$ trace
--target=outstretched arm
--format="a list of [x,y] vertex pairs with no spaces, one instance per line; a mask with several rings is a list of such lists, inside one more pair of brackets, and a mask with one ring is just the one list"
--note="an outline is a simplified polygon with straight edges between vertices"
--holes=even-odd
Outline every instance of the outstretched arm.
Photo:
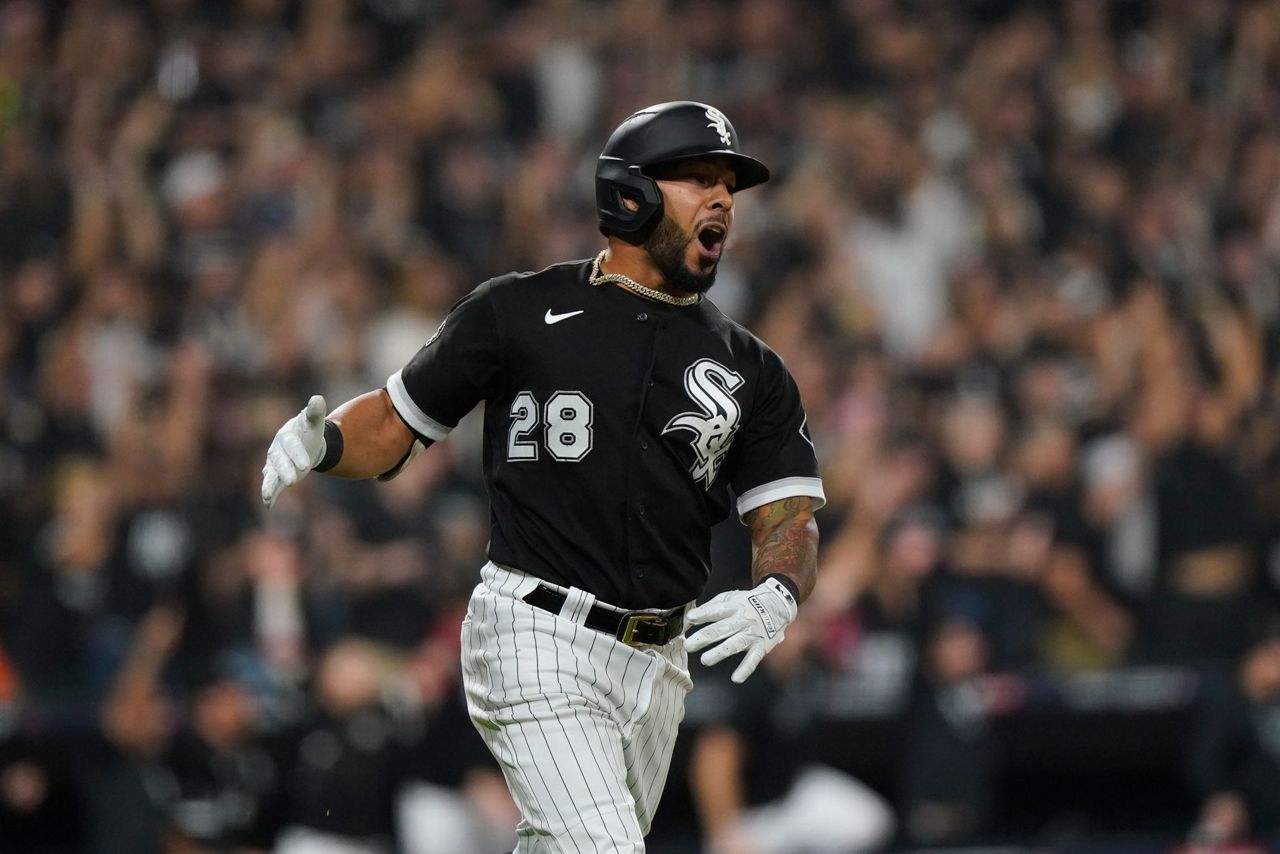
[[340,477],[353,479],[388,476],[396,471],[408,458],[414,447],[415,438],[396,413],[385,389],[366,393],[345,403],[326,419],[327,409],[323,396],[312,396],[306,407],[282,426],[271,443],[263,469],[262,498],[267,507],[271,507],[282,488],[294,485],[314,469]]
[[395,468],[410,451],[415,438],[396,413],[386,389],[378,389],[355,398],[339,406],[327,419],[339,428],[343,437],[343,452],[333,468],[326,470],[327,474],[345,478],[359,479],[379,476]]
[[751,532],[753,558],[752,573],[753,583],[758,584],[771,575],[780,575],[789,579],[795,586],[794,592],[800,602],[804,601],[812,591],[816,580],[816,563],[818,543],[818,530],[812,512],[812,501],[809,497],[800,496],[787,498],[764,505],[749,512],[744,519]]

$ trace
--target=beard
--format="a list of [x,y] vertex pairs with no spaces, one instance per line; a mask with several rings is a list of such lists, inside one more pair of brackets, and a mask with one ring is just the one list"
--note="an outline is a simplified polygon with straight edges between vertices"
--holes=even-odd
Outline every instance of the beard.
[[692,294],[703,294],[711,288],[715,280],[718,263],[713,263],[708,270],[695,272],[689,269],[685,260],[688,244],[696,238],[689,235],[672,220],[664,214],[645,241],[643,247],[669,287],[675,291]]

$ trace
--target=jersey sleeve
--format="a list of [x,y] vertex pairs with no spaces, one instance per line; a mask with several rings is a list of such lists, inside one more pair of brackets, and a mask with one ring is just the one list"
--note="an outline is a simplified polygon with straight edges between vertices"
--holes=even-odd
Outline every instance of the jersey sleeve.
[[783,498],[806,496],[812,498],[814,510],[827,503],[818,470],[815,448],[808,433],[806,417],[797,385],[777,354],[766,350],[762,374],[762,393],[734,446],[739,453],[730,481],[737,496],[737,511],[740,518],[752,510]]
[[489,282],[481,285],[453,306],[437,331],[406,365],[388,379],[386,388],[395,409],[407,426],[421,438],[436,441],[442,440],[477,403],[495,395],[500,371],[501,349]]

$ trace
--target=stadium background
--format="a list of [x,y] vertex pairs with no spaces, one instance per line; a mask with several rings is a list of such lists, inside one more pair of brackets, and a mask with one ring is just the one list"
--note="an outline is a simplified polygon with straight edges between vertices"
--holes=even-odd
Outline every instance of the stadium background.
[[[740,199],[738,229],[712,298],[780,351],[802,386],[831,502],[822,512],[821,584],[779,658],[744,696],[777,712],[739,720],[722,674],[701,672],[652,850],[699,850],[685,761],[697,732],[713,723],[742,727],[758,750],[752,793],[812,755],[852,773],[888,798],[898,816],[897,846],[1008,844],[1050,849],[1168,850],[1244,803],[1257,841],[1280,829],[1280,129],[1280,2],[912,0],[260,0],[0,1],[0,851],[209,851],[234,842],[267,846],[282,825],[363,839],[394,832],[448,846],[438,805],[463,803],[501,824],[510,813],[456,703],[456,623],[484,551],[486,516],[473,423],[386,485],[308,479],[266,516],[256,493],[270,435],[317,390],[334,403],[379,384],[430,335],[450,303],[487,276],[595,252],[591,168],[606,132],[635,107],[682,96],[716,103],[776,179]],[[740,583],[748,570],[741,528],[717,529],[715,590]]]

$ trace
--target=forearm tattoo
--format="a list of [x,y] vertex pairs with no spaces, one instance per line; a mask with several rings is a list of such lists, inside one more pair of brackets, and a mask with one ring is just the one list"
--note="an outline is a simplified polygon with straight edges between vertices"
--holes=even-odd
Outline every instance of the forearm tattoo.
[[745,518],[751,532],[753,548],[753,578],[757,583],[772,573],[781,573],[792,578],[800,591],[801,599],[807,597],[815,582],[818,535],[809,497],[792,497],[765,505],[749,512]]

